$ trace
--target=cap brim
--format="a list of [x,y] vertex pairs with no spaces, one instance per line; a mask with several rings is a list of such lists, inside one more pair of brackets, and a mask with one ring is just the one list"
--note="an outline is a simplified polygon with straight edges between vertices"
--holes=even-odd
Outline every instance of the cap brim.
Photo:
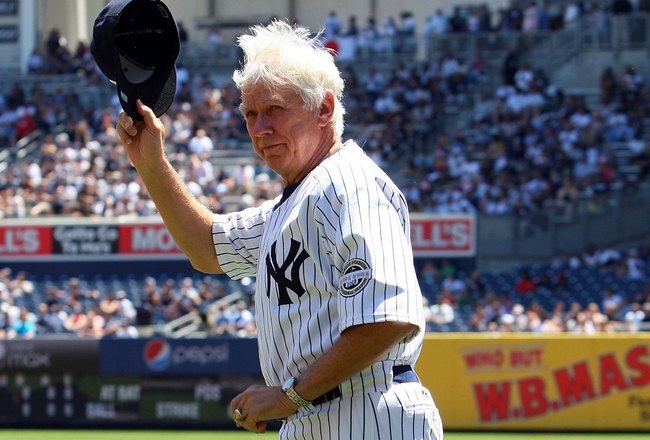
[[141,120],[143,118],[139,113],[135,102],[139,99],[147,106],[151,108],[155,115],[159,117],[165,113],[171,106],[174,99],[176,88],[176,76],[175,65],[167,72],[156,71],[147,81],[138,84],[128,81],[121,69],[118,69],[116,81],[116,87],[118,96],[123,109],[128,115],[137,120]]

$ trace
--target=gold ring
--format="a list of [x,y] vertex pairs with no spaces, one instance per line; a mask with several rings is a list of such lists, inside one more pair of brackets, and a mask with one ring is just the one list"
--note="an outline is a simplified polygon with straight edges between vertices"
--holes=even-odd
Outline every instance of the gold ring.
[[244,414],[242,413],[240,409],[236,409],[235,408],[233,417],[236,422],[241,422],[246,418]]

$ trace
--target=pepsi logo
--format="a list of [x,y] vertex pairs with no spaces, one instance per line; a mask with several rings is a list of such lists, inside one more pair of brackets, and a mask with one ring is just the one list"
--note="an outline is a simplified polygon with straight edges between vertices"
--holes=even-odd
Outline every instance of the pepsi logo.
[[154,339],[147,342],[144,348],[143,359],[146,365],[150,370],[157,371],[161,371],[166,369],[170,365],[172,357],[172,351],[170,346],[167,341],[160,339]]

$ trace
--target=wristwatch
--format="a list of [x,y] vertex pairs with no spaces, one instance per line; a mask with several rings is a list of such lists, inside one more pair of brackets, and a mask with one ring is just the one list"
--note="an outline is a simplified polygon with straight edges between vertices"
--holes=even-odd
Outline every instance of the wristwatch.
[[302,397],[295,391],[294,386],[296,379],[295,377],[290,377],[284,381],[281,387],[281,391],[299,408],[303,408],[311,405],[311,402],[307,400]]

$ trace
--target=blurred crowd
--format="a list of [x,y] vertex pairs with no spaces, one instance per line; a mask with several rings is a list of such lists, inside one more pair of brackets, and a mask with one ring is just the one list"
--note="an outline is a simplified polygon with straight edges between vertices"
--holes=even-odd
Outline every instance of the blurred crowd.
[[398,17],[388,16],[379,24],[374,17],[368,17],[362,24],[356,15],[349,15],[345,21],[340,19],[336,11],[332,10],[323,22],[323,38],[327,45],[337,52],[346,44],[353,43],[357,51],[377,57],[390,53],[417,52],[417,44],[422,44],[426,50],[431,40],[450,34],[500,32],[519,32],[527,34],[577,28],[582,22],[596,38],[603,38],[610,30],[610,18],[617,16],[650,12],[650,3],[646,0],[633,1],[625,0],[613,0],[609,2],[571,0],[567,1],[511,1],[509,6],[496,9],[488,2],[456,5],[451,11],[445,11],[441,8],[437,8],[427,16],[420,28],[413,13],[407,10],[400,13]]
[[[544,71],[521,62],[516,52],[510,60],[504,60],[503,83],[490,95],[476,95],[475,86],[483,73],[484,63],[478,60],[468,66],[448,53],[435,60],[410,66],[399,65],[386,73],[371,65],[365,72],[341,66],[347,85],[345,100],[348,115],[345,136],[359,140],[368,154],[379,164],[389,170],[403,190],[414,212],[475,212],[526,217],[550,208],[569,217],[580,200],[597,201],[612,190],[634,191],[639,182],[646,180],[650,172],[648,135],[642,124],[650,102],[643,74],[630,65],[606,69],[602,74],[600,102],[590,104],[584,96],[566,96],[548,79]],[[45,128],[36,154],[6,162],[7,169],[0,176],[0,215],[6,219],[56,215],[90,217],[139,216],[156,215],[155,209],[123,151],[114,128],[119,105],[115,102],[93,108],[81,105],[73,89],[49,95],[36,90],[27,93],[16,83],[11,91],[31,125]],[[219,153],[235,150],[251,154],[245,128],[237,110],[237,92],[231,84],[217,85],[206,75],[196,79],[188,72],[171,110],[161,117],[166,126],[168,155],[193,194],[216,212],[250,206],[280,193],[281,186],[275,174],[254,158],[243,164],[224,164]],[[441,130],[447,114],[455,108],[456,114],[470,114],[465,127],[448,136]],[[620,172],[615,149],[621,145],[631,152],[630,162],[640,168],[632,177]],[[60,132],[49,130],[56,122],[39,116],[62,114],[66,115]]]
[[[64,103],[66,117],[59,133],[45,131],[36,152],[22,160],[8,161],[6,170],[0,177],[0,216],[7,218],[19,218],[56,215],[91,217],[140,216],[156,215],[155,209],[128,160],[115,132],[116,106],[110,104],[92,109],[78,104],[79,100],[71,98]],[[168,156],[193,193],[216,211],[223,211],[222,200],[223,195],[238,196],[243,205],[255,203],[261,198],[274,197],[280,190],[279,183],[270,179],[269,172],[254,161],[245,165],[218,166],[209,158],[213,149],[225,149],[240,146],[245,133],[240,117],[235,114],[235,91],[229,86],[217,87],[210,84],[198,84],[189,95],[185,93],[188,86],[183,84],[179,93],[177,107],[161,118],[167,126]],[[32,93],[31,98],[37,100],[26,104],[27,107],[40,108],[55,100],[62,100],[63,96],[56,95],[43,98],[46,102],[39,101],[39,94]]]
[[[529,66],[515,47],[503,61],[502,84],[490,94],[479,93],[477,86],[485,75],[486,61],[480,58],[467,61],[445,52],[426,62],[400,63],[385,71],[371,64],[366,70],[342,63],[341,68],[346,84],[346,137],[358,139],[374,160],[391,171],[400,184],[413,211],[432,212],[471,212],[528,217],[550,208],[569,218],[580,199],[598,203],[599,197],[613,190],[633,190],[650,172],[648,133],[644,132],[643,121],[650,103],[644,74],[631,65],[611,66],[601,73],[600,101],[594,104],[584,96],[565,96],[561,88],[550,82],[544,69]],[[12,145],[38,127],[43,131],[38,152],[21,160],[7,161],[7,170],[0,175],[0,217],[20,218],[62,214],[83,217],[145,216],[157,213],[119,144],[114,128],[119,105],[113,92],[113,100],[102,105],[86,105],[73,87],[47,93],[37,85],[29,91],[16,82],[0,102],[0,145]],[[237,111],[238,95],[232,84],[217,84],[209,74],[198,76],[182,66],[178,66],[178,89],[173,107],[164,115],[169,155],[192,192],[216,212],[242,208],[278,194],[282,189],[275,175],[258,161],[225,167],[217,153],[229,150],[250,150],[243,120]],[[73,54],[68,51],[65,38],[54,28],[45,42],[43,55],[36,51],[29,64],[33,73],[76,73],[89,84],[107,87],[85,44],[80,43]],[[499,23],[478,26],[476,31],[530,30],[528,8],[538,8],[537,20],[548,14],[550,28],[568,26],[570,21],[599,8],[598,3],[568,1],[562,11],[547,11],[536,3],[522,9],[520,1],[501,11]],[[459,13],[468,24],[472,17],[492,16],[489,3],[458,9],[444,19],[444,32],[474,31],[475,26],[455,25]],[[621,143],[632,152],[631,162],[641,168],[632,178],[620,172],[615,151]],[[324,22],[325,36],[355,34],[353,16],[347,30],[332,11]],[[448,115],[471,114],[465,126],[448,136],[443,129]],[[606,13],[645,11],[646,2],[636,2],[628,7],[613,1]],[[396,36],[413,31],[416,24],[412,14],[404,13]],[[558,8],[559,2],[551,2],[549,8]],[[561,15],[561,25],[552,24]]]
[[336,11],[331,11],[323,23],[325,38],[348,37],[359,38],[361,46],[370,46],[378,52],[387,48],[386,39],[420,34],[425,37],[439,36],[451,33],[508,32],[537,32],[552,31],[576,26],[582,18],[604,31],[607,24],[606,18],[616,15],[650,12],[650,3],[646,0],[635,1],[623,0],[613,0],[608,4],[596,1],[538,1],[511,1],[509,6],[494,10],[494,6],[488,2],[457,5],[449,13],[438,7],[427,17],[422,28],[418,29],[414,15],[408,11],[403,12],[397,17],[388,16],[382,23],[377,23],[373,16],[360,23],[356,15],[349,16],[345,23],[340,19]]
[[[428,331],[572,333],[621,332],[650,331],[650,247],[625,249],[599,248],[589,245],[581,255],[567,255],[560,252],[549,262],[534,268],[522,267],[500,273],[465,272],[450,259],[419,259],[419,278],[423,293]],[[122,279],[117,289],[109,279],[72,277],[45,281],[32,278],[24,271],[13,273],[10,268],[0,269],[0,338],[28,338],[52,334],[99,338],[135,338],[161,332],[162,327],[178,318],[192,316],[196,324],[196,330],[206,334],[230,337],[256,337],[253,279],[237,286],[237,296],[231,299],[234,289],[219,277],[207,276],[158,277],[146,276],[143,281]],[[585,279],[591,276],[609,279],[606,283],[585,285]],[[506,277],[509,281],[497,282],[498,277]]]
[[208,276],[200,277],[193,276],[171,277],[163,275],[158,277],[146,276],[137,281],[124,279],[115,284],[116,277],[94,278],[90,280],[85,277],[62,277],[56,281],[31,279],[25,271],[14,272],[8,268],[2,268],[0,272],[0,339],[27,338],[50,335],[68,335],[97,338],[134,338],[156,334],[164,334],[163,326],[179,318],[191,316],[196,325],[196,330],[206,332],[213,336],[252,337],[256,335],[254,320],[254,305],[249,289],[244,289],[245,293],[235,298],[223,298],[232,292],[220,278]]
[[[635,192],[639,183],[646,180],[650,171],[648,157],[650,146],[643,122],[648,113],[648,100],[644,76],[631,66],[624,66],[618,73],[608,67],[603,73],[603,87],[598,102],[589,103],[584,96],[566,96],[548,80],[544,72],[521,62],[511,69],[504,69],[503,82],[491,96],[482,96],[474,107],[470,120],[451,137],[439,136],[432,144],[413,152],[409,165],[403,174],[411,177],[402,184],[408,201],[415,211],[434,212],[482,212],[495,215],[512,214],[527,218],[538,212],[552,210],[569,218],[580,200],[589,201],[595,204],[612,190]],[[629,163],[639,166],[639,173],[627,175],[620,171],[617,153],[618,147],[629,151]]]
[[[623,251],[589,245],[582,254],[569,256],[560,252],[548,263],[535,268],[522,267],[501,273],[464,273],[447,260],[441,263],[428,261],[422,265],[420,278],[425,294],[425,305],[429,330],[438,331],[563,333],[629,332],[650,331],[650,247],[628,249]],[[607,281],[586,283],[590,277]],[[501,282],[494,281],[504,277],[509,281]]]

